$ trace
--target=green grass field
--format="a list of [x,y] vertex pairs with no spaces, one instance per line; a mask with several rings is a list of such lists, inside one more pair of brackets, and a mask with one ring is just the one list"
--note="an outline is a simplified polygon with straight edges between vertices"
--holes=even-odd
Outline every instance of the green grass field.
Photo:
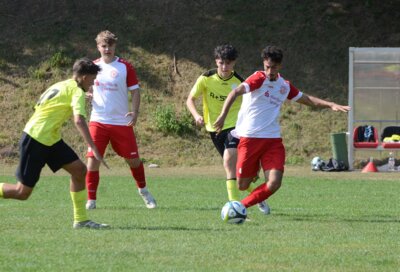
[[[221,169],[207,168],[146,169],[149,187],[157,199],[159,207],[153,211],[145,208],[130,178],[121,170],[103,177],[99,190],[98,209],[90,212],[90,217],[96,221],[112,224],[112,230],[72,230],[72,206],[68,191],[68,177],[61,174],[43,176],[30,199],[24,202],[0,199],[0,271],[398,271],[400,264],[400,211],[398,174],[376,173],[313,173],[308,169],[288,168],[282,189],[268,200],[273,213],[264,217],[255,206],[247,211],[252,221],[239,225],[225,224],[220,218],[220,209],[226,201],[226,192]],[[3,172],[0,180],[14,180],[13,176]]]

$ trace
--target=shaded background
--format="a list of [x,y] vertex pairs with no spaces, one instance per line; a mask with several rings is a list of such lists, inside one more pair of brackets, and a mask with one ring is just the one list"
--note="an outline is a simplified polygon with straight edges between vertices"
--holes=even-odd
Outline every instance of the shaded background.
[[[117,54],[131,61],[136,68],[144,90],[140,123],[136,129],[139,141],[139,148],[145,160],[168,165],[187,164],[191,165],[220,163],[220,159],[204,131],[195,130],[194,135],[177,135],[162,133],[155,128],[153,114],[157,106],[172,105],[179,116],[185,114],[184,104],[186,97],[197,77],[206,70],[215,66],[212,53],[214,47],[223,42],[230,42],[240,50],[240,56],[235,70],[245,77],[262,68],[260,52],[266,45],[273,44],[283,47],[285,54],[282,75],[304,92],[342,103],[347,103],[348,67],[348,47],[398,47],[400,43],[400,1],[258,1],[250,0],[210,1],[156,0],[138,1],[53,1],[7,0],[0,3],[0,25],[2,32],[0,43],[0,105],[5,121],[0,126],[0,154],[3,159],[15,159],[17,154],[17,142],[24,124],[32,113],[32,106],[39,95],[49,84],[70,76],[70,66],[74,59],[84,56],[98,58],[94,38],[99,31],[109,29],[119,37]],[[282,122],[284,139],[287,147],[288,163],[305,163],[315,155],[330,157],[329,133],[347,130],[347,116],[323,110],[308,109],[298,105],[287,104],[282,111]],[[85,149],[71,126],[66,124],[65,138],[83,154]],[[51,64],[57,56],[61,56],[56,65]]]

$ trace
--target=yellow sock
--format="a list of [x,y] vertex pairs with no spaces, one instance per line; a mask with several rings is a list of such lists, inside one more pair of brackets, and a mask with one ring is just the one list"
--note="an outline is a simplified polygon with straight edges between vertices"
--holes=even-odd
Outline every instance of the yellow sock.
[[247,190],[246,191],[250,193],[258,186],[256,184],[252,182],[252,184],[251,182]]
[[4,183],[0,183],[0,196],[2,199],[3,195],[3,187]]
[[74,222],[80,222],[88,220],[88,219],[85,207],[86,194],[86,190],[81,190],[83,191],[75,192],[70,192],[71,198],[73,203],[74,217]]
[[235,179],[230,179],[226,181],[226,184],[228,193],[228,197],[229,201],[233,201],[234,200],[239,201],[239,190],[237,186],[236,181]]

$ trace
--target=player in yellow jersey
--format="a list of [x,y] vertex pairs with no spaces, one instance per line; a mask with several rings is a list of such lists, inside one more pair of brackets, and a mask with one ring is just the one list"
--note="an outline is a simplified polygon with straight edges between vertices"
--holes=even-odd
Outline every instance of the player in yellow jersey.
[[[226,183],[229,200],[240,200],[239,191],[236,182],[236,171],[237,149],[239,139],[232,136],[231,132],[235,127],[239,110],[241,105],[241,99],[235,101],[225,120],[224,126],[218,134],[213,125],[217,119],[222,109],[225,99],[231,91],[241,84],[243,78],[233,70],[239,53],[232,45],[226,44],[217,46],[214,50],[214,57],[217,68],[208,71],[202,74],[197,80],[190,92],[186,102],[188,108],[195,120],[197,126],[204,126],[209,133],[212,141],[217,150],[223,159],[223,163],[226,174]],[[269,207],[265,201],[258,203],[260,211],[266,214],[270,213]],[[198,112],[196,106],[196,99],[202,96],[203,116]],[[254,184],[248,188],[249,193],[255,188]]]
[[86,195],[85,182],[86,166],[72,149],[62,140],[61,131],[62,124],[73,115],[75,126],[85,141],[92,149],[97,160],[101,161],[107,166],[92,140],[86,123],[85,94],[93,84],[94,80],[101,69],[88,58],[83,58],[76,61],[73,66],[73,78],[54,84],[43,93],[36,104],[34,113],[24,128],[20,143],[20,161],[16,172],[17,184],[0,183],[0,198],[23,200],[28,199],[40,177],[41,170],[46,163],[54,173],[62,168],[70,174],[70,194],[72,199],[74,211],[74,219],[73,228],[89,228],[94,229],[109,228],[108,224],[99,224],[88,219],[85,207]]

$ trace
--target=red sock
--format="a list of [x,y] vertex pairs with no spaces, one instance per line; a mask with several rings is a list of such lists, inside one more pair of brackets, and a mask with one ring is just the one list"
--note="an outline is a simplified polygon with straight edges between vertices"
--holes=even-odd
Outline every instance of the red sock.
[[241,201],[243,205],[247,208],[257,204],[258,203],[264,200],[265,200],[273,194],[268,188],[266,183],[263,183],[252,191],[248,196]]
[[146,187],[146,182],[144,170],[143,163],[141,162],[139,166],[140,167],[134,168],[130,168],[132,175],[134,178],[136,182],[136,184],[138,188],[142,188]]
[[99,171],[88,171],[86,175],[86,185],[88,193],[88,199],[91,200],[96,200],[97,189],[99,184]]

